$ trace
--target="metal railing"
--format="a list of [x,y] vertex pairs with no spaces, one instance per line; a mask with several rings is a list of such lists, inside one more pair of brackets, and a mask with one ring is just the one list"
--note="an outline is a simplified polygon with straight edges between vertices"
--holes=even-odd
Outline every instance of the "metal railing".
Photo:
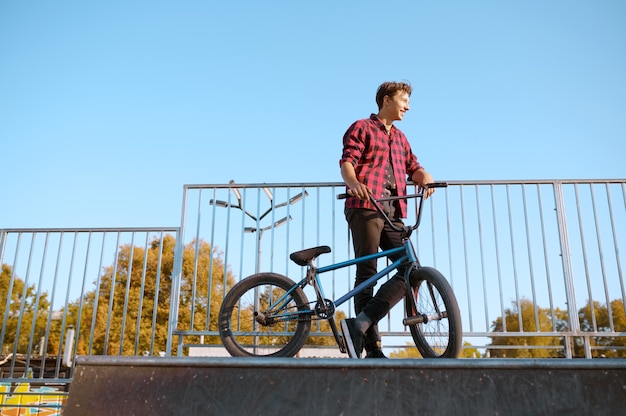
[[[229,184],[184,185],[180,227],[99,229],[0,229],[0,319],[2,326],[0,337],[1,383],[39,382],[67,384],[72,378],[74,355],[193,355],[202,347],[211,354],[220,354],[217,315],[222,298],[233,283],[259,271],[273,271],[300,280],[304,271],[289,260],[289,252],[319,245],[330,245],[333,251],[318,258],[320,266],[352,258],[352,246],[342,204],[335,196],[345,191],[342,183]],[[590,357],[626,355],[626,334],[624,269],[620,249],[626,246],[626,179],[613,180],[479,181],[452,181],[428,200],[421,227],[413,237],[422,264],[437,267],[452,284],[462,310],[466,356]],[[401,351],[412,340],[401,324],[403,308],[397,307],[379,324],[387,351]],[[325,274],[326,295],[332,298],[346,292],[354,282],[354,267]],[[320,326],[315,326],[312,335],[329,336]],[[348,315],[354,314],[351,302],[340,311]],[[8,394],[0,384],[0,400]],[[407,223],[413,220],[416,212],[410,211]]]
[[[626,181],[621,180],[577,180],[449,182],[450,187],[438,191],[429,201],[421,227],[413,237],[422,264],[436,267],[446,276],[453,286],[461,308],[467,356],[518,357],[564,357],[625,356],[625,335],[623,306],[626,296],[620,247],[626,246]],[[229,285],[260,270],[283,274],[297,281],[304,271],[288,260],[290,252],[318,245],[330,245],[334,251],[319,258],[319,265],[325,265],[350,258],[352,247],[343,213],[343,202],[335,196],[345,190],[341,183],[257,184],[185,185],[178,248],[195,252],[185,269],[194,271],[192,281],[221,292],[212,295],[220,300]],[[182,318],[175,312],[169,326],[174,329],[167,352],[175,348],[179,353],[202,344],[214,344],[218,338],[216,325],[219,302],[203,312],[202,324],[191,313]],[[387,349],[401,349],[412,339],[402,326],[402,308],[395,308],[380,325]],[[198,272],[199,248],[203,243],[212,249],[211,259],[227,266],[216,282],[213,269]],[[332,288],[330,295],[345,293],[353,282],[354,268],[335,272],[326,286]],[[179,263],[172,290],[178,290],[185,280]],[[350,304],[343,312],[350,316],[353,309]],[[254,239],[243,231],[257,234]],[[413,221],[414,211],[406,221]],[[183,258],[180,250],[175,258]]]
[[[24,229],[0,229],[0,320],[2,324],[0,335],[0,409],[16,411],[59,412],[66,403],[68,387],[73,378],[74,355],[126,355],[153,354],[165,349],[167,331],[157,327],[159,296],[168,300],[163,309],[166,315],[159,324],[166,324],[169,307],[169,290],[174,248],[178,228]],[[171,255],[167,258],[168,244]]]

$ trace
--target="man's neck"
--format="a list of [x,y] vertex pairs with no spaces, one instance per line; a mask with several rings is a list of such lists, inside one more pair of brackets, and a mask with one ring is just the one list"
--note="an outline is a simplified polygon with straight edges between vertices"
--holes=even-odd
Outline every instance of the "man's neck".
[[383,112],[379,112],[377,115],[379,119],[380,119],[388,132],[390,132],[391,129],[393,124],[393,119],[390,119],[392,118],[386,116]]

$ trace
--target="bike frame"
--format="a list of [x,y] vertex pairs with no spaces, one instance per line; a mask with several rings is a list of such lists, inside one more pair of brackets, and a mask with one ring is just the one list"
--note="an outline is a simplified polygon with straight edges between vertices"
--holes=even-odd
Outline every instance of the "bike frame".
[[316,286],[320,289],[322,297],[325,298],[320,280],[319,275],[323,273],[362,263],[374,259],[391,256],[400,253],[405,253],[391,264],[354,288],[338,299],[334,301],[335,306],[339,306],[351,298],[362,292],[368,287],[406,262],[419,264],[411,241],[407,238],[401,247],[383,251],[351,260],[319,268],[316,271]]
[[[396,269],[402,264],[406,262],[419,266],[419,262],[415,253],[411,240],[407,238],[403,241],[403,245],[399,247],[350,260],[318,268],[315,268],[315,286],[322,299],[326,299],[324,295],[323,288],[320,277],[321,274],[327,272],[354,265],[370,260],[393,255],[400,253],[405,253],[392,263],[333,302],[334,306],[339,306],[358,294],[364,291],[368,287]],[[279,310],[286,306],[290,298],[291,293],[298,287],[304,288],[308,282],[308,277],[305,277],[279,298],[269,310]],[[310,311],[294,313],[293,315],[315,314],[315,310],[308,310]],[[405,281],[409,284],[408,276],[412,268],[408,266],[405,277]]]
[[[369,255],[317,268],[311,265],[309,267],[313,268],[316,292],[318,295],[318,301],[326,299],[320,277],[321,274],[358,264],[375,259],[391,256],[402,253],[402,256],[383,269],[372,276],[333,302],[334,306],[339,306],[358,294],[362,292],[371,285],[398,268],[401,264],[408,263],[417,267],[421,267],[412,243],[409,238],[404,238],[402,245],[396,248],[382,251]],[[309,283],[309,270],[307,276],[298,282],[288,291],[278,299],[270,310],[279,310],[286,306],[292,292],[299,287],[303,288]],[[414,267],[408,267],[404,277],[409,286],[409,274]],[[311,311],[294,313],[294,315],[309,314],[315,314],[315,310],[309,310]]]

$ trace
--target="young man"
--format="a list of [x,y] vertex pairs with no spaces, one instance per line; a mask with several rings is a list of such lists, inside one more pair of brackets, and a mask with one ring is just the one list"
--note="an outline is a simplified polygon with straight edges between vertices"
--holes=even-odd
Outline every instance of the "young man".
[[[401,246],[400,233],[392,229],[375,209],[369,200],[369,194],[373,194],[375,198],[392,195],[406,195],[406,185],[407,177],[420,186],[433,182],[431,175],[424,170],[413,153],[405,135],[392,123],[402,120],[409,108],[409,101],[412,90],[410,84],[398,82],[385,82],[378,87],[376,98],[379,112],[366,119],[358,120],[349,127],[343,138],[343,151],[340,163],[342,177],[347,187],[348,197],[345,204],[345,215],[352,234],[355,256],[359,257],[378,252],[379,247],[384,250]],[[383,355],[377,324],[405,294],[404,271],[399,267],[398,273],[381,286],[375,296],[373,286],[355,297],[356,318],[342,320],[341,326],[351,358],[360,358],[364,347],[367,353],[365,358],[387,358]],[[384,204],[385,213],[394,221],[401,223],[401,219],[406,217],[406,199]],[[377,272],[376,259],[369,262],[357,265],[355,285],[359,285]],[[425,197],[430,196],[434,190],[427,188]]]

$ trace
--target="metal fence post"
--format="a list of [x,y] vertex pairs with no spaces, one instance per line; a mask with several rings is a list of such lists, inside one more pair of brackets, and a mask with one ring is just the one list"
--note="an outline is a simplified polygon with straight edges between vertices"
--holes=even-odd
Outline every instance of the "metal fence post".
[[[575,334],[580,332],[580,324],[578,319],[576,299],[571,260],[571,254],[569,244],[569,240],[563,195],[562,181],[555,181],[554,186],[555,200],[556,204],[555,211],[556,211],[562,262],[565,287],[567,301],[568,319],[569,332]],[[567,336],[564,338],[566,355],[567,358],[572,358],[573,354],[573,337]]]
[[[172,356],[172,345],[174,334],[177,331],[180,294],[180,287],[182,279],[182,271],[184,247],[184,243],[185,215],[187,199],[187,189],[186,185],[183,190],[181,221],[177,234],[174,256],[174,260],[170,298],[170,309],[167,333],[168,333],[166,344],[166,356]],[[179,341],[178,356],[182,354]]]

